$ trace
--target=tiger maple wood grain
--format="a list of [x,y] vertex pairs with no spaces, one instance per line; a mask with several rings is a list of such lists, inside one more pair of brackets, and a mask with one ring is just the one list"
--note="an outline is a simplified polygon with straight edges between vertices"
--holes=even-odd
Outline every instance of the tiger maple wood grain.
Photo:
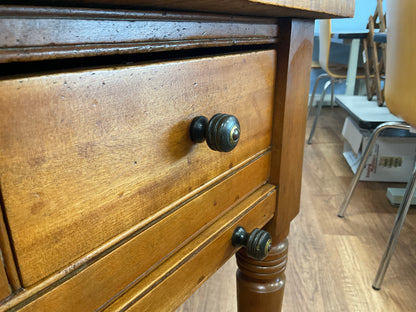
[[[23,285],[28,286],[68,264],[114,236],[155,213],[161,208],[176,200],[269,145],[271,140],[271,115],[273,100],[275,57],[274,50],[210,58],[51,75],[0,81],[0,146],[2,150],[0,157],[1,188],[3,193],[6,213]],[[194,145],[189,138],[188,129],[192,118],[198,115],[211,116],[218,112],[233,114],[240,120],[242,132],[239,144],[231,153],[212,152],[205,144]]]

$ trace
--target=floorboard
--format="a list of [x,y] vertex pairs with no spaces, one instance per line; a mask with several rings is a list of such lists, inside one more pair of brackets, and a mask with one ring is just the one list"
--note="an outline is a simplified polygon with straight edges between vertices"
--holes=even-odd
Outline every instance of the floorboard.
[[[371,285],[393,224],[397,208],[390,205],[385,194],[388,187],[403,187],[403,184],[392,183],[360,182],[344,218],[338,218],[337,213],[352,176],[351,172],[341,153],[343,146],[341,131],[346,114],[342,108],[324,108],[311,146],[305,144],[304,169],[302,185],[301,212],[292,223],[289,238],[289,260],[286,272],[287,281],[283,306],[285,312],[329,311],[390,311],[416,311],[416,302],[413,291],[416,284],[416,209],[411,209],[405,223],[395,252],[380,291],[373,290]],[[181,306],[175,312],[236,312],[235,272],[236,268],[235,259],[232,258]],[[307,135],[312,121],[308,120]]]

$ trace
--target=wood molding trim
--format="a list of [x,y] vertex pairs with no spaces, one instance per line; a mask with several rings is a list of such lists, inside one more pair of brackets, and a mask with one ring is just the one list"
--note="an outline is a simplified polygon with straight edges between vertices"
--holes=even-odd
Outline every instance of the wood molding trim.
[[44,8],[13,6],[0,6],[0,63],[23,61],[30,61],[123,54],[155,52],[196,48],[221,47],[276,43],[278,31],[273,19],[260,20],[255,18],[246,18],[218,15],[207,15],[183,13],[173,13],[117,10],[107,11],[96,9]]

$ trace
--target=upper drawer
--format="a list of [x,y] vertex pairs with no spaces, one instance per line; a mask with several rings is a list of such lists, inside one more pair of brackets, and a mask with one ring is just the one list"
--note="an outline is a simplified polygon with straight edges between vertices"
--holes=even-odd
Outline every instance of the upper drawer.
[[[254,154],[270,145],[274,88],[275,51],[265,51],[208,58],[68,73],[0,81],[0,180],[6,215],[23,285],[27,286],[64,267],[116,235],[141,222],[143,226],[185,199],[189,194]],[[205,144],[194,145],[189,138],[189,126],[192,118],[200,114],[209,117],[219,112],[233,114],[239,119],[242,131],[239,143],[231,153],[212,152]]]

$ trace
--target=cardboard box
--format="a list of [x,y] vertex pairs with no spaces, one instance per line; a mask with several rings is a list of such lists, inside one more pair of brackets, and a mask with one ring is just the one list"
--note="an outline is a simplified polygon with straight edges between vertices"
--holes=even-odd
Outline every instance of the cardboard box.
[[[416,137],[390,137],[380,136],[375,143],[372,151],[367,161],[366,166],[360,178],[361,181],[399,182],[408,182],[414,167],[416,155]],[[365,129],[361,129],[351,118],[347,117],[344,123],[342,134],[345,139],[343,155],[353,172],[356,173],[362,155],[371,135],[371,131]]]

